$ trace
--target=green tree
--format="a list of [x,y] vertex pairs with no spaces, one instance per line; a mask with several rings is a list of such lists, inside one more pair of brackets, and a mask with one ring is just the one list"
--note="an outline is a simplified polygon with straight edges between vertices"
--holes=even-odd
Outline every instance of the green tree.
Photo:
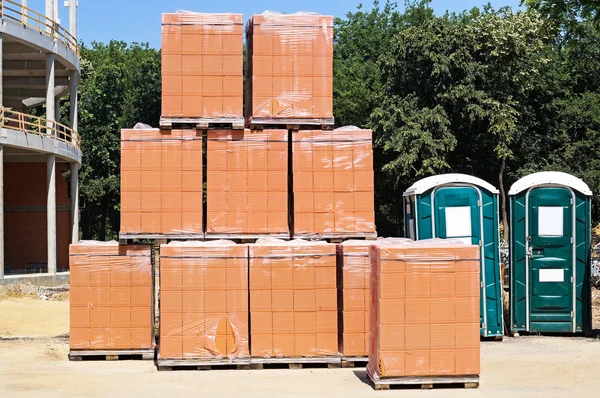
[[593,20],[596,24],[600,23],[600,0],[521,0],[521,5],[525,5],[530,9],[538,11],[541,15],[552,23],[559,26],[575,27],[579,24],[581,20]]
[[[391,41],[399,32],[412,26],[416,26],[435,18],[433,9],[429,5],[429,1],[408,1],[402,13],[396,3],[389,1],[382,5],[376,0],[370,10],[364,10],[360,5],[356,12],[348,13],[345,18],[336,18],[335,25],[334,56],[334,113],[337,126],[354,125],[366,128],[373,128],[370,118],[372,111],[379,106],[379,101],[384,91],[384,81],[380,64],[380,57],[388,51]],[[376,220],[379,233],[396,236],[401,233],[402,218],[401,199],[397,194],[400,181],[392,178],[382,170],[387,161],[383,148],[383,141],[379,140],[375,131],[374,160],[376,188],[375,198],[376,202]]]
[[[400,31],[379,59],[384,81],[384,92],[379,98],[379,105],[371,114],[370,119],[376,131],[377,145],[383,148],[385,163],[381,169],[403,189],[415,179],[441,172],[464,172],[478,176],[500,186],[502,197],[505,197],[504,174],[508,161],[514,159],[519,137],[527,133],[522,120],[524,102],[533,88],[540,70],[548,61],[545,56],[551,38],[544,29],[544,25],[534,15],[521,12],[514,13],[509,9],[495,10],[487,8],[457,15],[446,15]],[[506,202],[502,201],[503,220],[506,224]]]
[[80,175],[80,196],[82,232],[84,239],[113,239],[118,236],[119,226],[120,192],[120,128],[131,128],[137,121],[157,126],[160,115],[160,53],[145,44],[143,45],[112,41],[107,44],[93,42],[90,47],[81,45],[82,72],[81,83],[79,87],[79,124],[78,129],[81,135],[83,159]]

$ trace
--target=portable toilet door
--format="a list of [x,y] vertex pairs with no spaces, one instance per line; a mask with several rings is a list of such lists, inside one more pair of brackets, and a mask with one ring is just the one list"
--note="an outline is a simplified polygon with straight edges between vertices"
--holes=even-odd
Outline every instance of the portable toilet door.
[[478,178],[462,174],[444,174],[425,178],[412,185],[403,195],[405,236],[417,240],[433,238],[449,238],[460,239],[467,243],[481,246],[480,289],[480,314],[481,336],[486,337],[503,336],[502,284],[499,257],[498,190],[490,184]]
[[515,332],[522,331],[542,333],[577,333],[587,331],[591,326],[590,256],[591,252],[591,190],[583,181],[569,174],[558,172],[541,172],[526,176],[514,183],[509,192],[511,220],[510,241],[510,288],[511,330]]

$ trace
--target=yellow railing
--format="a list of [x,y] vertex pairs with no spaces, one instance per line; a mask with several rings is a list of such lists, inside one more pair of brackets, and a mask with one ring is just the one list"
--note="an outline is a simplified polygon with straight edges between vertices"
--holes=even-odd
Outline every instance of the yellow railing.
[[43,15],[27,7],[23,7],[21,4],[11,0],[0,0],[0,18],[4,18],[12,20],[47,35],[57,41],[62,43],[79,55],[79,49],[77,41],[72,35],[59,24],[52,20],[47,18]]
[[0,110],[0,127],[20,131],[31,134],[36,134],[58,140],[80,149],[80,140],[77,132],[62,124],[54,121],[47,120],[44,118],[18,112],[2,107]]

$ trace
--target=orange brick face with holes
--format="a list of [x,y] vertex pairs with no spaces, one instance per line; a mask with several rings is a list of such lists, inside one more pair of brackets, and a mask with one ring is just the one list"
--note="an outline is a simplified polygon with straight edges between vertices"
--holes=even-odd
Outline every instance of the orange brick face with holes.
[[188,234],[198,234],[203,232],[202,209],[202,134],[195,130],[165,130],[151,129],[145,130],[127,129],[121,131],[121,233]]
[[428,246],[422,244],[418,247],[371,246],[370,252],[371,264],[371,300],[369,361],[368,372],[379,377],[410,376],[475,375],[480,374],[479,305],[479,248],[475,246]]
[[252,342],[251,351],[252,357],[314,357],[338,355],[336,268],[335,245],[331,244],[317,245],[296,245],[282,241],[272,245],[262,244],[250,245],[250,309]]
[[257,118],[333,118],[333,17],[317,15],[298,15],[270,14],[268,15],[254,15],[247,25],[248,54],[248,85],[250,89],[247,102],[247,115]]
[[207,233],[248,233],[252,234],[289,233],[288,222],[288,130],[242,130],[238,131],[226,130],[208,130],[207,138]]
[[70,246],[70,349],[75,350],[138,349],[153,349],[153,323],[151,250],[150,246],[135,246],[121,247],[115,242],[97,242],[90,244],[84,242]]
[[205,244],[187,243],[177,245],[161,245],[160,273],[161,281],[160,312],[160,336],[159,357],[164,359],[199,358],[205,359],[224,358],[249,358],[248,313],[248,245],[225,245],[217,243]]
[[338,257],[341,261],[341,276],[340,285],[342,309],[342,328],[341,353],[345,356],[368,357],[369,319],[369,307],[370,303],[369,288],[369,246],[369,241],[347,241],[338,246]]
[[175,13],[162,15],[162,117],[213,118],[230,117],[243,118],[243,26],[241,14],[220,14]]
[[294,206],[294,234],[323,234],[368,233],[375,232],[374,213],[374,174],[373,169],[372,134],[370,130],[351,130],[337,129],[333,131],[301,131],[293,133],[293,184]]

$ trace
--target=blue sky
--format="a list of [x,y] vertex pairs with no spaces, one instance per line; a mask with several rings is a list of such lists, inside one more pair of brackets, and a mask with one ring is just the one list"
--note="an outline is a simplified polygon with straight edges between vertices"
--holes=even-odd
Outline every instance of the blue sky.
[[[130,42],[149,42],[152,47],[160,47],[160,31],[161,12],[173,12],[179,9],[202,12],[228,12],[243,13],[245,21],[253,14],[260,13],[266,10],[278,11],[290,13],[298,10],[315,12],[342,17],[348,12],[355,10],[361,0],[303,0],[299,1],[281,0],[169,0],[79,0],[78,19],[79,39],[88,44],[92,41],[107,41],[114,39]],[[488,0],[434,0],[430,3],[438,15],[447,11],[460,11],[488,3]],[[58,0],[61,23],[68,28],[68,12],[63,0]],[[520,0],[490,0],[489,2],[496,8],[507,5],[517,7]],[[44,14],[44,0],[28,0],[28,7]],[[365,6],[372,4],[372,0],[362,0]],[[399,0],[398,4],[403,4],[403,0]]]

